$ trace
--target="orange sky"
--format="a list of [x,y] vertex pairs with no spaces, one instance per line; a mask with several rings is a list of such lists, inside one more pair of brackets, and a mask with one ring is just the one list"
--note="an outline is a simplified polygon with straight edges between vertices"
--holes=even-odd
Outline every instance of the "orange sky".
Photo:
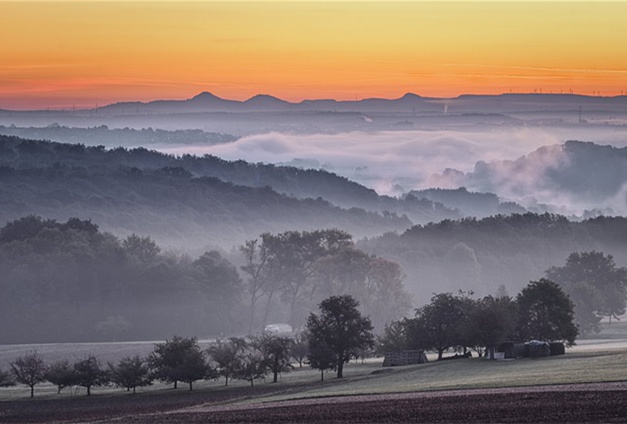
[[427,96],[448,97],[464,93],[541,92],[573,92],[585,94],[618,95],[627,91],[627,2],[446,2],[348,1],[160,2],[84,1],[56,2],[0,1],[0,109],[92,107],[117,101],[190,98],[204,89],[224,98],[245,99],[262,92],[293,101],[309,98],[351,99],[373,97],[396,98],[408,91]]

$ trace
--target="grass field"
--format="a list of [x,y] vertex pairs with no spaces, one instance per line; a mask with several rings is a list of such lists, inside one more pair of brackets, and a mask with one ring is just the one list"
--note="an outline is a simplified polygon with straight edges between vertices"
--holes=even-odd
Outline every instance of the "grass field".
[[[241,402],[254,402],[316,397],[446,390],[475,388],[506,387],[616,381],[627,381],[627,322],[604,324],[604,333],[580,340],[576,346],[567,350],[566,355],[548,358],[493,361],[478,358],[439,362],[403,367],[381,368],[382,359],[368,360],[365,364],[351,363],[345,368],[345,379],[335,379],[333,373],[327,373],[324,382],[320,382],[320,372],[308,368],[298,369],[283,375],[280,382],[273,386],[286,389],[263,394],[264,390],[259,390],[259,396],[247,397]],[[6,370],[9,363],[19,355],[35,350],[48,362],[66,358],[71,360],[83,358],[89,354],[94,354],[104,363],[135,354],[145,355],[152,351],[155,342],[138,342],[134,343],[100,343],[21,345],[0,345],[0,367]],[[35,388],[36,399],[58,399],[84,396],[84,390],[66,389],[59,395],[51,384],[44,383]],[[223,385],[223,381],[200,381],[195,384],[195,391],[217,392],[225,390],[237,390],[249,386],[246,382],[232,381],[227,389]],[[9,388],[0,388],[0,400],[28,399],[29,389],[23,385]],[[126,392],[117,387],[93,388],[94,396],[129,396]],[[168,386],[158,383],[139,391],[145,394],[172,393]],[[258,382],[258,387],[273,385],[270,380]],[[210,342],[204,341],[200,345],[204,347]]]
[[[544,422],[555,423],[624,422],[627,410],[627,323],[612,324],[610,332],[580,341],[577,346],[568,349],[566,355],[548,358],[493,361],[478,358],[443,361],[405,367],[383,368],[381,358],[346,365],[344,379],[337,379],[329,372],[321,383],[319,371],[304,368],[284,374],[278,383],[260,381],[251,388],[247,382],[231,381],[226,388],[223,381],[198,381],[190,393],[184,384],[176,390],[160,383],[139,390],[136,395],[114,387],[93,388],[91,397],[85,396],[85,389],[65,389],[60,395],[50,383],[36,386],[34,401],[29,398],[29,389],[24,386],[0,388],[0,422],[10,424],[41,424],[53,421],[59,424],[91,423],[108,424],[130,423],[151,424],[229,423],[326,422],[339,424],[360,422],[364,424],[418,422],[460,423]],[[103,343],[0,346],[0,360],[4,369],[15,357],[36,349],[48,363],[62,358],[79,359],[93,353],[104,362],[135,354],[145,355],[153,350],[153,342],[134,343]]]

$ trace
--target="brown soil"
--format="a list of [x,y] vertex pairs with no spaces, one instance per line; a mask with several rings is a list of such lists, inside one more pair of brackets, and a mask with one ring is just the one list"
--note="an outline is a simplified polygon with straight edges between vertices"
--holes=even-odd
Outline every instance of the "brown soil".
[[262,393],[280,393],[280,388],[226,391],[217,393],[202,392],[190,393],[176,392],[154,395],[92,397],[68,400],[0,402],[0,423],[54,422],[145,423],[401,423],[409,422],[452,423],[559,423],[625,422],[627,415],[627,383],[602,383],[555,386],[542,386],[502,389],[486,389],[321,398],[243,405],[228,405],[231,401]]

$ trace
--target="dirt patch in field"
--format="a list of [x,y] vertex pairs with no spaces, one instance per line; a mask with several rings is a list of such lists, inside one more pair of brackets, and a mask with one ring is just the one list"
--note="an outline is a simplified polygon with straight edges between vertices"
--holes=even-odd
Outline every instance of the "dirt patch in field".
[[[50,422],[67,423],[86,422],[111,423],[340,423],[392,423],[415,422],[450,423],[495,423],[499,422],[534,423],[559,423],[624,422],[627,412],[627,382],[555,386],[542,386],[500,389],[485,389],[321,398],[251,404],[229,404],[261,394],[260,388],[212,393],[207,392],[187,393],[182,392],[145,396],[120,396],[85,398],[69,400],[0,402],[0,423]],[[272,387],[265,394],[281,393],[281,389]]]
[[604,384],[555,387],[538,387],[516,389],[480,390],[341,397],[274,402],[263,405],[202,407],[166,414],[129,417],[111,422],[150,423],[404,423],[408,422],[433,423],[558,423],[624,422],[627,412],[627,405],[624,401],[627,394],[626,384]]
[[217,407],[235,402],[245,401],[260,396],[284,395],[293,391],[300,391],[307,384],[286,386],[276,385],[267,385],[256,387],[237,387],[221,388],[217,390],[207,390],[189,391],[182,387],[176,390],[170,389],[148,393],[86,396],[56,399],[43,399],[7,401],[0,402],[0,423],[4,424],[23,423],[52,423],[105,422],[122,416],[126,420],[130,420],[137,416],[155,416],[194,407]]

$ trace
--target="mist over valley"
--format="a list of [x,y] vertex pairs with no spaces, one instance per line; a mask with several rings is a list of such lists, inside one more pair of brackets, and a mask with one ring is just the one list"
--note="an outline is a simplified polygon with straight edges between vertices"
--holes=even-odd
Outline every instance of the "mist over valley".
[[[27,216],[63,223],[72,218],[90,222],[121,243],[134,235],[150,239],[164,256],[156,262],[175,270],[171,289],[184,304],[188,267],[208,252],[218,252],[239,276],[240,284],[247,281],[240,247],[264,234],[281,235],[335,228],[349,234],[359,252],[399,264],[398,278],[410,301],[399,310],[403,314],[424,303],[436,292],[466,290],[480,297],[494,293],[501,287],[514,294],[530,280],[540,278],[549,267],[560,265],[571,252],[598,250],[611,254],[619,265],[627,264],[626,224],[627,162],[623,98],[546,95],[462,96],[457,99],[424,99],[410,94],[398,100],[377,99],[352,102],[311,101],[294,104],[263,95],[246,102],[230,102],[205,93],[187,101],[117,104],[87,111],[0,111],[0,217],[4,223],[15,223]],[[196,321],[186,323],[183,315],[163,325],[145,321],[144,308],[157,307],[129,285],[136,298],[126,309],[91,299],[98,316],[85,320],[85,327],[66,340],[100,340],[109,336],[92,330],[108,320],[122,319],[134,327],[122,336],[134,339],[166,337],[171,331],[189,335],[202,330],[202,303],[196,303]],[[255,329],[270,321],[289,322],[298,328],[319,298],[313,295],[325,277],[320,268],[296,301],[287,302],[289,290],[276,299],[261,296]],[[218,313],[204,335],[246,331],[246,320],[222,322]],[[245,284],[234,292],[232,310],[245,312],[250,292]],[[4,282],[13,288],[21,266],[32,268],[28,260],[4,264],[11,279]],[[34,279],[30,295],[41,299],[40,310],[48,308]],[[15,340],[41,341],[42,336],[22,337],[11,333]],[[376,325],[381,330],[389,318],[381,318]],[[33,253],[46,258],[49,253],[35,249]],[[7,253],[15,248],[15,241],[6,244]],[[181,307],[160,303],[158,307],[168,309]],[[105,289],[109,276],[98,279]],[[45,237],[37,231],[28,237]],[[40,334],[55,334],[49,329]]]

